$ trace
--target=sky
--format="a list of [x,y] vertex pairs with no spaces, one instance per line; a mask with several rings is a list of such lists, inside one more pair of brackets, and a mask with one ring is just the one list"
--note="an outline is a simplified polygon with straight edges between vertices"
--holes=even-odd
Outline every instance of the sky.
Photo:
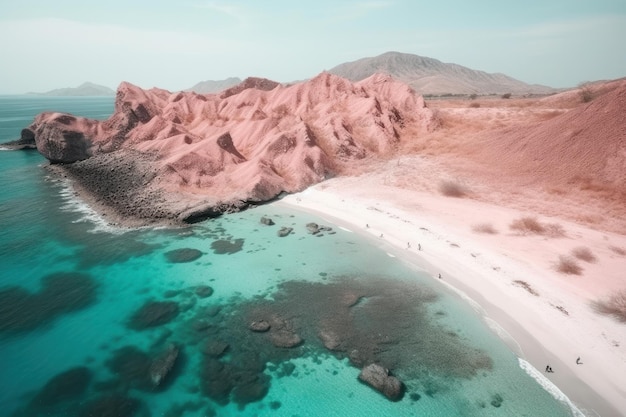
[[339,64],[392,51],[421,55],[491,73],[502,73],[526,82],[558,87],[572,87],[587,81],[626,77],[626,0],[314,0],[214,0],[105,0],[0,0],[0,95],[48,91],[56,88],[73,87],[87,81],[115,89],[120,82],[127,81],[145,88],[158,87],[174,91],[189,88],[200,81],[253,76],[288,82],[310,78]]

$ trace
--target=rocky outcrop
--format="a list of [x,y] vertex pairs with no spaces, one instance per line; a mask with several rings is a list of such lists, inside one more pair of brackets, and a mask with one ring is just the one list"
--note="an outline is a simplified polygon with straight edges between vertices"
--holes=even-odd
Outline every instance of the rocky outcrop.
[[170,344],[166,350],[153,361],[149,369],[150,378],[154,386],[159,386],[169,374],[174,366],[179,354],[179,348],[174,344]]
[[402,397],[404,393],[404,387],[401,381],[396,378],[396,377],[389,375],[389,371],[385,368],[377,364],[371,364],[364,367],[361,371],[358,377],[359,380],[365,383],[381,393],[390,400],[395,401],[399,401]]
[[[131,161],[141,160],[142,164],[133,166],[133,206],[142,206],[140,210],[125,209],[125,215],[151,219],[156,216],[192,222],[274,199],[283,192],[296,192],[338,173],[342,166],[371,155],[392,152],[404,138],[422,134],[435,126],[433,114],[411,88],[386,76],[378,74],[355,84],[325,72],[309,81],[287,86],[267,80],[251,78],[219,95],[202,95],[191,92],[172,93],[159,89],[143,90],[128,83],[122,83],[117,90],[114,115],[103,121],[91,120],[66,114],[49,112],[38,115],[22,136],[34,138],[38,150],[53,163],[62,165],[79,184],[87,177],[91,183],[87,190],[99,197],[103,191],[98,182],[103,181],[115,185],[127,182],[125,168],[116,163],[132,153]],[[159,214],[152,210],[153,200],[159,205]],[[67,164],[78,165],[81,169],[70,170]],[[151,193],[149,198],[140,195],[142,190]],[[112,195],[102,203],[116,199]]]

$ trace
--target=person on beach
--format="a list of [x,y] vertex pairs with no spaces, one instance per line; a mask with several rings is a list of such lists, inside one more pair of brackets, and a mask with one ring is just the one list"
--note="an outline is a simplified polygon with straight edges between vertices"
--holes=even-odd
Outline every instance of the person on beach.
[[410,242],[407,242],[407,249],[410,249],[411,247],[411,246]]
[[418,250],[421,251],[421,245],[422,244],[418,243]]
[[550,372],[550,367],[551,366],[547,365],[545,371],[546,372]]
[[439,272],[438,277],[440,279],[442,279],[442,276]]
[[580,365],[581,363],[582,365],[581,359],[579,356],[576,360],[576,364]]
[[385,237],[384,236],[381,232],[380,237],[381,238]]
[[369,228],[369,224],[366,224],[366,228]]

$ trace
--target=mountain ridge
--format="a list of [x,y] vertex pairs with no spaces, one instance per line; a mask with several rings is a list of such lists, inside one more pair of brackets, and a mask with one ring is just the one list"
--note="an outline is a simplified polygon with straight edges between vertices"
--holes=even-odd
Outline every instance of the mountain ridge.
[[85,82],[77,87],[70,87],[55,89],[45,92],[29,92],[28,95],[49,96],[68,96],[66,97],[75,96],[113,96],[116,94],[115,90],[108,87],[89,82]]
[[417,55],[390,51],[374,57],[368,57],[340,64],[327,71],[355,82],[364,79],[375,73],[385,73],[409,85],[422,95],[473,94],[481,95],[510,93],[517,94],[540,94],[551,93],[556,90],[547,86],[528,84],[501,73],[490,73],[473,69],[452,63],[445,63],[436,59]]

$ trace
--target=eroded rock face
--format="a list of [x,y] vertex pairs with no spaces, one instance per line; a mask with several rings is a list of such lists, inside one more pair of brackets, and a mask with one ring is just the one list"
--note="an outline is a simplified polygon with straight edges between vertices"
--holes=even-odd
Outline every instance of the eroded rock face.
[[[150,156],[148,167],[141,168],[150,175],[132,174],[144,180],[142,188],[165,191],[165,200],[183,200],[188,204],[177,204],[166,217],[196,220],[202,217],[270,200],[284,192],[296,192],[337,173],[337,167],[370,155],[393,151],[405,136],[414,137],[434,126],[432,113],[409,86],[379,74],[355,84],[326,72],[308,81],[288,86],[261,79],[249,79],[219,95],[201,95],[190,92],[171,93],[160,89],[144,90],[125,82],[118,87],[114,114],[103,122],[60,113],[41,113],[27,129],[27,136],[33,136],[39,151],[53,163],[68,164],[102,155],[133,151]],[[123,170],[115,169],[107,174],[107,178],[126,175]],[[85,174],[84,170],[71,173],[79,182]],[[105,158],[100,158],[95,165],[112,164]],[[101,173],[102,168],[85,165],[85,169],[94,169]],[[150,216],[149,210],[143,210],[142,215]]]

